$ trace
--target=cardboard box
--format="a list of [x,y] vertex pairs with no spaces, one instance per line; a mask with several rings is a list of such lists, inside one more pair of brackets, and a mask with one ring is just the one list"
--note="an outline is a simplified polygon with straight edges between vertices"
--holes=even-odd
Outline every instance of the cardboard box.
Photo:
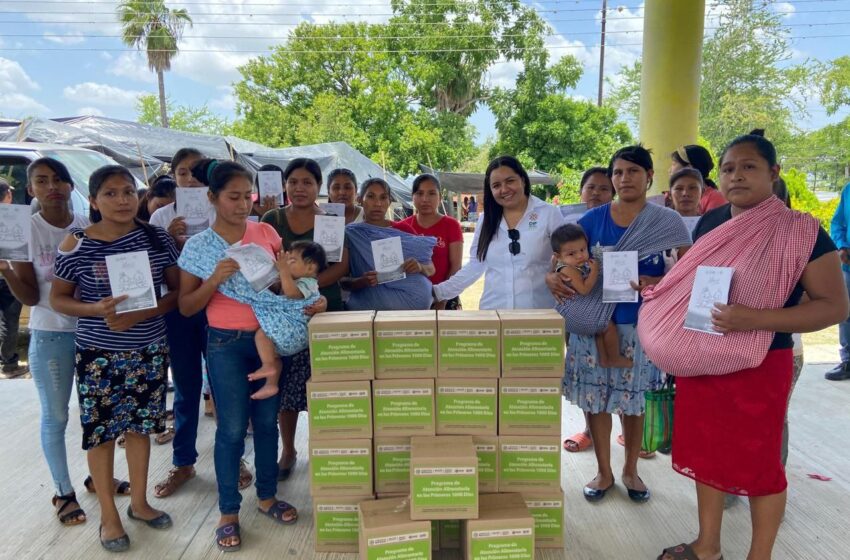
[[564,374],[565,348],[565,319],[553,309],[535,309],[521,310],[498,310],[501,323],[502,377],[553,377],[562,378]]
[[410,486],[410,437],[381,437],[374,440],[375,475],[375,490],[381,496],[388,494],[408,495]]
[[461,525],[461,534],[465,560],[534,560],[534,520],[528,510],[522,496],[518,493],[508,493],[506,494],[490,494],[481,496],[479,517],[476,519],[464,520]]
[[500,324],[498,314],[494,311],[475,311],[441,310],[437,312],[439,358],[438,377],[485,378],[498,378],[500,373]]
[[497,435],[498,412],[497,403],[497,379],[483,379],[469,378],[465,379],[441,378],[436,381],[436,435]]
[[559,436],[499,436],[499,492],[509,492],[556,491],[560,489],[561,477],[561,444]]
[[410,484],[411,498],[411,518],[435,520],[476,518],[478,514],[478,460],[471,436],[437,436],[433,437],[411,437],[411,480]]
[[315,315],[308,324],[309,343],[311,360],[311,380],[315,382],[357,381],[374,379],[374,367],[372,325],[375,311],[352,311],[350,312],[328,312]]
[[434,379],[411,379],[409,380],[376,380],[373,384],[373,403],[374,437],[428,435],[435,436],[434,391]]
[[432,310],[410,311],[379,311],[374,319],[373,328],[375,340],[375,379],[384,379],[436,378],[437,373],[437,331],[436,312]]
[[497,493],[499,490],[498,484],[499,462],[499,439],[495,436],[473,436],[473,442],[478,460],[479,474],[478,472],[479,482],[478,486],[480,494],[489,493]]
[[553,378],[501,378],[499,382],[499,435],[555,435],[560,436],[562,416],[562,380]]
[[371,383],[367,381],[324,383],[309,381],[306,386],[308,402],[309,432],[310,439],[336,439],[348,437],[358,439],[367,439],[372,437],[372,418]]
[[409,501],[405,498],[392,499],[360,502],[360,526],[359,557],[364,560],[431,560],[431,522],[427,520],[411,520]]
[[530,512],[535,521],[535,548],[564,548],[564,491],[560,489],[556,492],[522,492],[523,497]]
[[373,491],[372,441],[368,439],[340,439],[338,440],[311,440],[309,446],[310,455],[309,459],[311,490],[313,496],[371,495]]
[[320,552],[358,552],[359,532],[359,503],[375,499],[370,494],[365,496],[313,497],[313,509],[315,524],[315,551]]
[[459,549],[461,544],[460,532],[461,524],[460,520],[444,520],[439,521],[440,531],[440,549]]
[[431,548],[432,552],[440,550],[440,521],[434,520],[431,523]]

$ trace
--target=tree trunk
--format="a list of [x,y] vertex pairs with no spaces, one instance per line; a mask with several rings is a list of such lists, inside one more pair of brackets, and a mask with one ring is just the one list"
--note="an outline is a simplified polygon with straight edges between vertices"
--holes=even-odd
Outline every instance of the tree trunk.
[[164,80],[164,73],[161,71],[157,71],[159,95],[161,125],[164,129],[169,127],[166,103]]

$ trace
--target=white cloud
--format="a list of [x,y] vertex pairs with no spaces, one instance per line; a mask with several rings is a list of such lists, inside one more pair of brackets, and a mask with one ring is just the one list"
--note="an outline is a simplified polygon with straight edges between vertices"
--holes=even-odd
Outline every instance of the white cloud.
[[76,45],[84,42],[85,38],[82,34],[78,32],[61,35],[56,33],[46,33],[44,33],[44,40],[61,45]]
[[83,116],[104,116],[105,114],[103,111],[95,107],[82,107],[76,110],[76,115]]
[[156,75],[149,69],[144,55],[139,52],[124,52],[107,67],[107,73],[116,76],[144,83],[156,83]]
[[126,90],[110,85],[91,82],[86,82],[63,88],[63,96],[68,100],[77,102],[86,103],[96,107],[104,106],[113,107],[133,107],[138,97],[145,94],[147,92],[140,91]]
[[209,106],[212,108],[222,110],[231,113],[235,111],[236,103],[236,99],[230,86],[224,86],[216,88],[223,92],[221,96],[210,101]]
[[31,97],[21,93],[11,92],[0,92],[0,107],[2,107],[2,115],[9,117],[23,117],[36,114],[41,115],[45,114],[49,112],[48,108]]
[[29,94],[40,90],[40,86],[32,79],[18,62],[4,58],[0,58],[0,110],[7,117],[22,117],[37,114],[44,114],[48,113],[48,108],[34,98]]
[[773,5],[775,13],[781,14],[783,18],[789,18],[793,17],[796,12],[796,6],[790,2],[778,2]]
[[40,89],[39,85],[26,73],[21,65],[16,61],[4,58],[0,58],[0,92],[35,91]]

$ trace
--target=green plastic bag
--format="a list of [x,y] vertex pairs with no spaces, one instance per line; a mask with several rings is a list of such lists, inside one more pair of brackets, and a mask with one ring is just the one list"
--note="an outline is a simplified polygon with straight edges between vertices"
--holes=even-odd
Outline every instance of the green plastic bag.
[[642,445],[643,451],[652,452],[671,446],[673,429],[673,413],[675,390],[672,376],[668,376],[667,380],[662,388],[658,390],[645,392],[645,415]]

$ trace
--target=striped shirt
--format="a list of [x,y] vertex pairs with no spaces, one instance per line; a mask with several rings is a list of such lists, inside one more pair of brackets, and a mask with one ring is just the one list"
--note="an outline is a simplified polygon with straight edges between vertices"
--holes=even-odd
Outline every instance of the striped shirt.
[[[112,295],[106,264],[106,256],[137,251],[147,251],[150,260],[152,277],[159,298],[159,288],[164,282],[164,270],[175,265],[179,254],[171,237],[164,229],[154,227],[161,249],[155,249],[148,236],[142,228],[137,228],[117,240],[110,242],[92,239],[79,230],[72,231],[78,238],[78,243],[74,250],[67,252],[60,251],[55,261],[54,276],[79,287],[79,301],[86,303],[94,303]],[[165,336],[165,323],[162,316],[157,316],[139,323],[124,332],[110,331],[103,317],[80,317],[77,322],[76,340],[77,346],[114,351],[132,350],[145,347]]]

